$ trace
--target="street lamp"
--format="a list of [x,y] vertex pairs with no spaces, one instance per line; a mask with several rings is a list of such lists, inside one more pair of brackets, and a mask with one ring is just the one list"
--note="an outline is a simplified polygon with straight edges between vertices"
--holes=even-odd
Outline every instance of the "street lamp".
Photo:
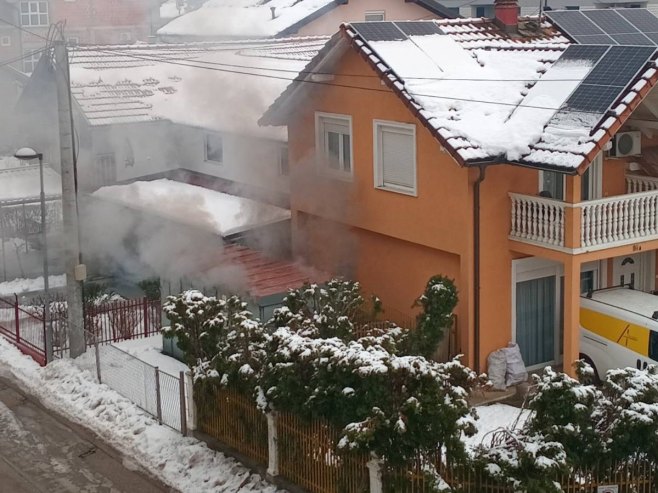
[[45,296],[44,307],[44,324],[46,328],[46,359],[48,363],[53,360],[53,333],[49,310],[50,308],[49,283],[48,252],[46,230],[46,213],[44,184],[43,161],[43,153],[37,153],[33,148],[24,147],[15,152],[14,157],[22,161],[30,161],[35,159],[39,159],[40,187],[41,228],[43,252],[44,298]]

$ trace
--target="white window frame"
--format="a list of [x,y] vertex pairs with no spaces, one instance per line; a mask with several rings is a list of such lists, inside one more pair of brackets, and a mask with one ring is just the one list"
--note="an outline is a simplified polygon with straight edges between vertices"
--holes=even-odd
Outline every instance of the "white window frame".
[[[49,26],[49,8],[48,1],[44,0],[26,0],[20,2],[20,12],[21,26],[30,27],[45,27]],[[42,6],[45,6],[45,11],[40,10]],[[36,15],[36,23],[32,22]],[[24,11],[24,6],[27,6],[27,11]],[[45,15],[45,23],[43,17]]]
[[[374,186],[378,189],[399,193],[416,197],[417,195],[417,156],[416,125],[382,120],[373,120],[373,147],[374,169]],[[411,136],[413,140],[413,185],[409,187],[384,183],[383,172],[382,147],[381,134],[383,130],[389,131]]]
[[[352,121],[352,117],[348,115],[320,112],[315,112],[316,147],[317,169],[323,174],[336,178],[348,181],[352,181],[354,172],[354,158],[353,149],[354,141]],[[327,133],[326,128],[327,125],[343,126],[347,128],[349,137],[350,147],[349,152],[350,166],[349,170],[345,170],[342,160],[344,152],[340,152],[341,159],[338,170],[329,166],[328,153]],[[342,150],[343,139],[340,139],[340,145]]]
[[[204,160],[211,163],[222,164],[225,162],[225,150],[226,152],[225,141],[223,135],[214,133],[212,134],[208,133],[204,135]],[[212,159],[208,155],[208,145],[210,137],[219,138],[221,142],[221,160]]]
[[8,35],[4,35],[0,37],[0,46],[6,47],[11,46],[11,36]]
[[32,52],[26,55],[23,61],[23,72],[29,74],[33,72],[39,61],[41,57],[41,51]]
[[67,41],[68,45],[72,46],[76,46],[78,45],[80,41],[78,36],[69,36]]
[[[365,11],[364,17],[364,21],[367,22],[381,22],[386,20],[385,11],[383,10],[373,10],[371,11]],[[368,19],[369,16],[376,16],[379,18],[375,19]]]

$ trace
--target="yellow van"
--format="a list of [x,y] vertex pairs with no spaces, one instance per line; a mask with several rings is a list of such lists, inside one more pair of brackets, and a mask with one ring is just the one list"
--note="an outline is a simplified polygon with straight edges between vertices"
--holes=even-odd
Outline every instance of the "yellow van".
[[596,291],[581,298],[580,313],[581,337],[581,357],[593,366],[598,376],[603,377],[609,369],[627,367],[645,368],[649,364],[658,364],[658,296],[624,287],[617,287]]

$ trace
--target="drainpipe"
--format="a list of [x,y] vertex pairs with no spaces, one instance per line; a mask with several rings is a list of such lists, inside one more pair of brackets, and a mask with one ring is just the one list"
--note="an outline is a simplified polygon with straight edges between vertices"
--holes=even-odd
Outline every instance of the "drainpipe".
[[474,361],[474,369],[479,375],[480,371],[480,187],[485,178],[486,163],[478,166],[479,171],[479,175],[473,186],[474,194],[473,210],[474,230]]

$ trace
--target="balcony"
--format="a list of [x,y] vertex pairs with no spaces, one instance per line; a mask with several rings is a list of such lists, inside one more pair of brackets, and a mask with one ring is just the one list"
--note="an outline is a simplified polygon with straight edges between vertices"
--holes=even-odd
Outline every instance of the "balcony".
[[563,251],[567,250],[576,253],[598,250],[649,240],[658,239],[658,178],[635,175],[626,175],[627,194],[572,204],[547,198],[510,193],[512,206],[510,239]]

